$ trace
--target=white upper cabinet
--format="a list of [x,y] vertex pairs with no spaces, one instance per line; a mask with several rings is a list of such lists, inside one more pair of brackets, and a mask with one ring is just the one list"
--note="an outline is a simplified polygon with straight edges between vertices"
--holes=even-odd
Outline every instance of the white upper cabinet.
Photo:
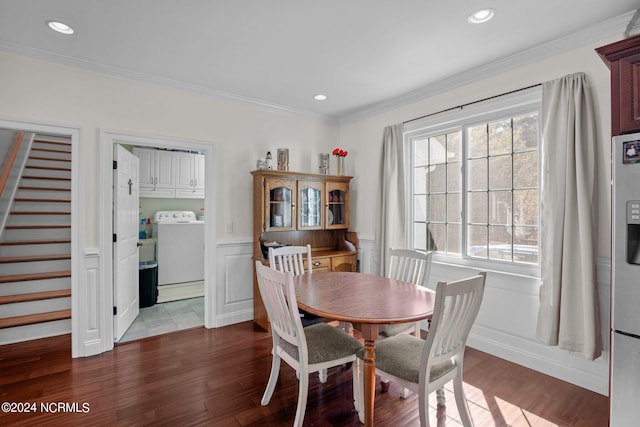
[[205,180],[204,176],[205,162],[205,157],[203,154],[179,152],[175,152],[176,173],[175,183],[176,191],[176,197],[187,198],[204,198],[204,186]]
[[140,159],[140,196],[155,198],[204,198],[204,184],[205,156],[201,154],[136,147],[132,151]]

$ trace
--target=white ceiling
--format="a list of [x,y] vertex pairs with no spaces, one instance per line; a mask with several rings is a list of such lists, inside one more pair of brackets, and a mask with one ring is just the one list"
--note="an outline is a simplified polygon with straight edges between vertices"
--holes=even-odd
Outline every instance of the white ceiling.
[[[271,107],[334,118],[344,118],[403,97],[469,70],[484,66],[619,17],[640,7],[639,0],[483,0],[430,1],[426,0],[264,0],[0,0],[0,50],[31,55],[109,73],[154,81],[260,103]],[[470,25],[466,19],[470,13],[484,7],[495,8],[497,16],[486,25]],[[71,36],[59,35],[45,26],[47,20],[59,20],[72,26],[77,32]],[[327,94],[328,100],[319,103],[311,98],[318,93]]]

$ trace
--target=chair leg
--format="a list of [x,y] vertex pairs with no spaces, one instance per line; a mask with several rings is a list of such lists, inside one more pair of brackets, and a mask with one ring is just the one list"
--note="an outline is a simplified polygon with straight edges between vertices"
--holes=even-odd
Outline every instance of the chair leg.
[[462,373],[458,371],[458,375],[453,379],[454,392],[456,403],[461,420],[464,427],[471,427],[473,426],[463,388]]
[[328,378],[328,371],[326,368],[318,371],[319,381],[322,383],[326,383]]
[[430,427],[429,418],[429,401],[428,403],[429,391],[424,386],[420,386],[418,394],[419,415],[420,425],[422,427]]
[[263,395],[261,402],[262,406],[268,405],[278,380],[281,360],[275,351],[273,354],[271,371],[267,386]]
[[364,425],[364,407],[363,403],[364,393],[364,376],[363,361],[357,358],[353,365],[353,383],[354,405],[356,412],[357,410],[359,421]]
[[294,421],[294,427],[302,427],[306,410],[307,399],[308,395],[309,378],[309,374],[305,369],[300,372],[299,388],[298,399],[295,418]]
[[444,387],[443,387],[436,389],[436,395],[437,405],[440,406],[446,406],[446,400]]

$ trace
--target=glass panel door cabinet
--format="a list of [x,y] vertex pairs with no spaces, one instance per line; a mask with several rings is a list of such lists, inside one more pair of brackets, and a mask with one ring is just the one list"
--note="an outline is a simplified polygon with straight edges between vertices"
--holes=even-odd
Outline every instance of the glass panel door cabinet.
[[327,210],[326,229],[333,229],[348,228],[349,210],[349,187],[348,183],[336,182],[327,182],[326,185],[326,204]]
[[297,181],[293,180],[273,179],[275,180],[265,180],[265,199],[266,204],[265,215],[265,231],[283,231],[296,229],[295,216],[296,194],[295,190]]
[[322,203],[323,201],[323,182],[309,181],[298,181],[299,218],[298,229],[321,229],[324,227]]

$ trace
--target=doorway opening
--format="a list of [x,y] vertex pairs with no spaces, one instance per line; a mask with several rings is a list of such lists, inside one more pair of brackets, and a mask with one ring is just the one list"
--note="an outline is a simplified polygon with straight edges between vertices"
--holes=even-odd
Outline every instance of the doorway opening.
[[[117,147],[124,147],[131,153],[135,153],[140,161],[139,170],[139,202],[136,208],[136,235],[142,261],[148,264],[144,269],[141,262],[136,272],[139,289],[143,294],[139,294],[139,313],[124,334],[119,335],[115,317],[111,320],[111,335],[113,343],[121,343],[153,335],[201,326],[213,327],[213,290],[214,264],[205,260],[215,259],[214,228],[210,221],[206,221],[204,212],[213,212],[213,146],[208,143],[104,133],[102,152],[115,153]],[[184,252],[190,252],[192,257],[199,257],[203,269],[201,275],[186,282],[176,279],[171,283],[166,283],[159,276],[168,269],[167,265],[161,266],[158,251],[162,241],[157,215],[161,211],[187,212],[193,215],[200,228],[199,236],[202,240],[200,245],[182,246]],[[117,277],[118,260],[110,249],[104,266],[108,265],[113,306],[117,306],[118,282]],[[158,154],[167,167],[162,175],[150,180],[148,174],[150,160],[145,154]],[[110,205],[103,213],[109,217],[111,225],[119,217],[115,204],[117,188],[111,185]],[[201,173],[192,179],[181,176],[185,170],[170,165],[173,161],[188,165]],[[152,299],[149,303],[148,281],[153,281]]]

